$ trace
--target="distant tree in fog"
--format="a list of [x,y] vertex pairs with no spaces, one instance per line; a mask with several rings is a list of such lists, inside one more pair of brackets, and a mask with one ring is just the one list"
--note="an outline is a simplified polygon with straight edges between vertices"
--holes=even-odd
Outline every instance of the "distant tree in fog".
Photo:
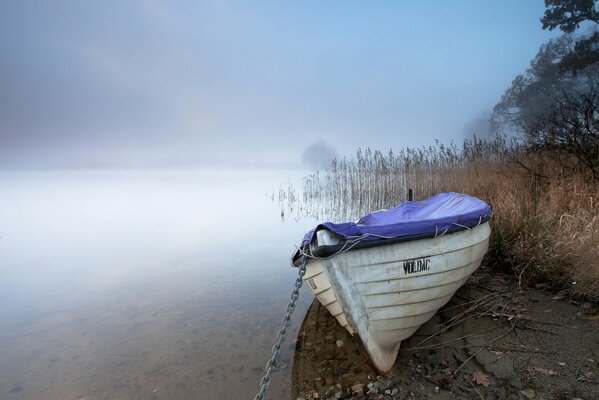
[[464,129],[464,139],[471,139],[475,137],[480,139],[484,139],[492,137],[492,132],[490,122],[490,115],[484,115],[476,118],[465,124]]
[[321,140],[307,147],[304,151],[302,155],[302,160],[303,164],[312,168],[317,169],[325,168],[331,165],[332,160],[336,158],[338,153],[334,148],[329,146],[325,141]]
[[542,46],[526,73],[517,77],[503,95],[500,102],[495,106],[492,118],[492,129],[503,133],[512,131],[519,132],[531,151],[538,151],[559,156],[566,154],[574,156],[583,166],[588,167],[595,177],[599,177],[599,101],[599,63],[592,64],[574,73],[570,71],[563,71],[559,64],[572,47],[573,41],[569,35],[565,35]]
[[560,63],[564,56],[572,50],[575,42],[570,34],[566,34],[543,45],[524,74],[517,76],[501,98],[500,102],[495,106],[491,120],[493,130],[520,130],[524,121],[539,113],[543,113],[556,99],[567,93],[573,94],[577,91],[586,89],[588,82],[598,79],[596,67],[589,67],[577,74],[561,71]]
[[[593,176],[599,177],[599,33],[597,26],[599,15],[596,9],[596,2],[592,0],[546,0],[546,12],[542,19],[543,29],[561,29],[565,34],[543,45],[524,74],[517,76],[494,109],[491,119],[491,127],[496,133],[519,132],[528,145],[530,150],[559,155],[566,154],[572,156],[592,171]],[[593,24],[586,33],[575,32],[583,21]]]

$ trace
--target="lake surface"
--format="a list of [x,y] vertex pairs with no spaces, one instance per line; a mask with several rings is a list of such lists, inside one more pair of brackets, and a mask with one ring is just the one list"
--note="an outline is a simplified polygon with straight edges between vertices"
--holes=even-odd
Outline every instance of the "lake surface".
[[[289,257],[305,232],[317,222],[313,218],[282,217],[277,194],[281,183],[289,180],[301,184],[301,171],[96,171],[0,172],[0,399],[230,399],[253,398],[297,273],[289,264]],[[289,398],[294,340],[313,296],[303,288],[278,371],[274,375],[268,398]]]

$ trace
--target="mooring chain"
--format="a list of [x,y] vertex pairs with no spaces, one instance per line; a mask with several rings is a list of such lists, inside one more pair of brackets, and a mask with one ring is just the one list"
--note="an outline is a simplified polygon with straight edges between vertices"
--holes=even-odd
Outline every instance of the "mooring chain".
[[270,384],[270,377],[274,370],[278,361],[281,351],[281,347],[286,337],[288,326],[289,328],[292,313],[294,312],[299,295],[299,291],[303,283],[303,277],[306,271],[307,257],[303,256],[298,269],[298,276],[295,282],[295,287],[291,294],[290,301],[288,304],[286,313],[282,320],[282,326],[278,332],[276,341],[272,349],[272,355],[266,364],[265,370],[265,374],[260,381],[259,387],[259,391],[254,398],[254,400],[264,400],[264,395]]

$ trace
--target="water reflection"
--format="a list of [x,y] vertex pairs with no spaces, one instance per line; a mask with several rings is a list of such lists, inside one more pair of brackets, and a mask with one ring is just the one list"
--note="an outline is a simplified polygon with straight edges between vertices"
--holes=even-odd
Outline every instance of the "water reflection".
[[[0,340],[0,399],[133,399],[246,398],[255,391],[297,272],[287,265],[294,244],[314,222],[309,220],[290,220],[281,225],[278,207],[263,196],[291,174],[287,172],[157,171],[147,172],[55,172],[3,173],[0,177]],[[290,367],[293,355],[293,343],[286,347],[269,393],[272,398],[287,398],[290,394]],[[297,313],[303,316],[311,296],[303,291]],[[302,318],[295,318],[290,337],[294,337]]]
[[363,193],[357,194],[348,190],[343,190],[335,186],[329,175],[325,180],[321,180],[319,173],[306,176],[300,184],[288,183],[281,184],[277,192],[271,193],[270,197],[272,201],[278,203],[280,210],[281,220],[290,219],[295,221],[310,220],[317,222],[329,221],[338,223],[357,220],[361,216],[378,209],[389,208],[407,200],[408,189],[405,189],[405,194],[398,189],[394,193],[390,193],[385,197],[377,198],[377,202],[363,194],[376,189],[368,187]]

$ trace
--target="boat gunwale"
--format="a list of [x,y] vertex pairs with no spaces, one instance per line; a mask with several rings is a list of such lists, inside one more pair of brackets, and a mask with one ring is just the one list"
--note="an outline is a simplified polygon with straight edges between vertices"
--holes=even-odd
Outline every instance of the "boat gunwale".
[[[392,238],[385,238],[373,240],[366,240],[350,239],[345,241],[340,244],[330,245],[319,245],[314,248],[310,242],[308,254],[315,257],[322,258],[332,257],[340,252],[353,251],[359,249],[369,248],[382,246],[411,241],[418,240],[440,237],[469,229],[473,229],[489,221],[492,216],[485,216],[475,223],[468,225],[455,225],[440,235],[436,233],[429,232]],[[347,247],[350,242],[350,248]]]

